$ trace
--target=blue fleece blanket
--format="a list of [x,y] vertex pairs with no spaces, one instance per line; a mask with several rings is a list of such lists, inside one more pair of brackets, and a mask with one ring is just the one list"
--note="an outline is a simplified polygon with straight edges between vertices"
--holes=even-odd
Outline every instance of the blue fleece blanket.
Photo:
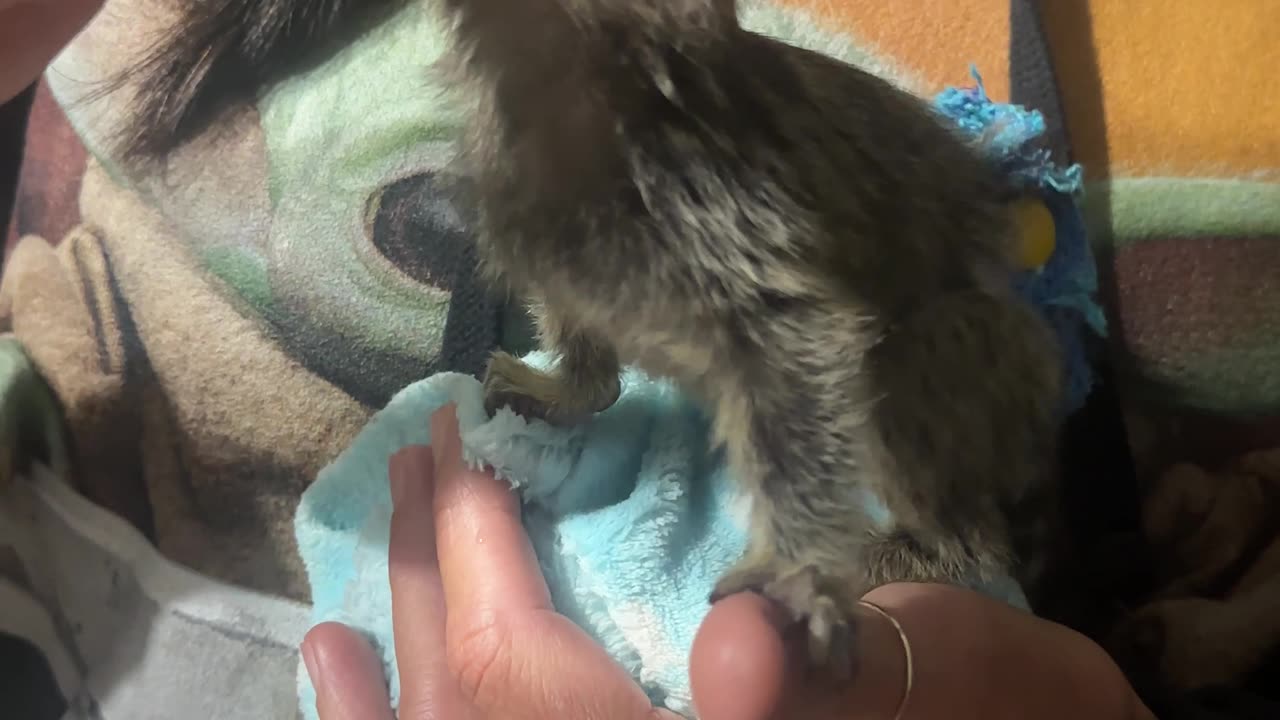
[[[403,446],[429,443],[428,417],[445,403],[457,403],[464,451],[470,461],[488,464],[519,489],[526,506],[525,522],[559,611],[588,631],[627,669],[655,702],[687,716],[692,714],[686,659],[715,581],[743,550],[746,505],[710,440],[708,418],[670,385],[629,370],[624,374],[622,395],[615,405],[579,428],[557,429],[501,410],[492,420],[483,413],[481,384],[469,376],[442,374],[406,388],[372,419],[350,448],[325,469],[303,496],[295,521],[298,545],[312,585],[315,622],[338,620],[368,633],[383,654],[393,697],[398,698],[387,572],[388,524],[391,508],[387,482],[388,459]],[[1073,197],[1079,171],[1057,169],[1028,143],[1044,129],[1038,114],[989,102],[979,83],[976,88],[949,91],[938,98],[938,107],[967,131],[989,138],[992,154],[1045,198],[1058,226],[1056,250],[1046,266],[1015,279],[1016,286],[1054,322],[1066,352],[1069,389],[1064,401],[1068,412],[1081,406],[1093,380],[1082,349],[1085,334],[1102,331],[1093,295],[1094,270]],[[300,663],[298,674],[300,704],[305,717],[315,718],[313,690]],[[1025,605],[1020,590],[1009,580],[983,590],[1017,605]],[[528,360],[545,366],[550,359],[537,353]]]
[[[709,450],[709,425],[698,409],[667,385],[629,370],[618,403],[581,428],[560,429],[501,410],[490,420],[483,411],[481,384],[470,376],[444,373],[400,392],[306,493],[298,514],[298,541],[312,582],[315,621],[338,620],[365,631],[379,646],[388,669],[393,697],[398,696],[387,572],[387,547],[391,507],[386,477],[389,457],[404,446],[429,443],[428,417],[438,406],[456,402],[465,456],[471,461],[487,463],[519,489],[526,503],[525,521],[558,610],[594,635],[656,701],[680,713],[691,712],[686,659],[715,580],[743,551],[746,504],[738,495],[719,453]],[[1012,586],[994,590],[1011,602],[1021,604],[1021,595]],[[313,705],[312,689],[301,675],[304,708]],[[541,366],[548,358],[540,353],[528,359]]]

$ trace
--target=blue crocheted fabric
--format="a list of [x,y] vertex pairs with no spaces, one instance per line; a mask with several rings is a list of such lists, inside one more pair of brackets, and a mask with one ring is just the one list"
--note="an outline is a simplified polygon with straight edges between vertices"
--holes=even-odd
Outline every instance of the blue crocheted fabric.
[[1013,279],[1017,290],[1040,310],[1056,332],[1064,350],[1066,370],[1066,413],[1071,413],[1083,406],[1093,386],[1094,376],[1087,348],[1087,336],[1105,337],[1107,330],[1105,315],[1097,301],[1097,270],[1078,201],[1082,185],[1082,171],[1079,165],[1062,167],[1053,162],[1049,151],[1034,143],[1045,131],[1043,114],[1017,105],[996,103],[988,97],[980,75],[974,68],[975,87],[946,89],[935,98],[935,106],[967,133],[973,136],[1019,187],[1042,198],[1055,221],[1056,241],[1052,256],[1041,268],[1020,273]]

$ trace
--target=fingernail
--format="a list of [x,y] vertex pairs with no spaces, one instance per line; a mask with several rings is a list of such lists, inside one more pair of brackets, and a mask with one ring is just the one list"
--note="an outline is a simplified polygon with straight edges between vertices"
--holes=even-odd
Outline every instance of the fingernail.
[[431,417],[430,426],[431,443],[434,450],[433,455],[433,467],[439,473],[442,469],[442,465],[451,461],[455,451],[454,445],[458,437],[458,432],[456,428],[456,408],[451,404],[446,404],[434,412]]
[[389,485],[393,505],[400,505],[404,498],[410,481],[403,450],[391,457],[389,464]]
[[303,660],[313,687],[319,690],[321,672],[320,672],[319,661],[314,649],[309,641],[303,641],[301,649]]
[[403,448],[390,458],[388,472],[390,489],[393,505],[399,505],[408,497],[415,485],[425,484],[430,480],[432,463],[424,460],[423,455],[430,452],[429,448],[414,447]]

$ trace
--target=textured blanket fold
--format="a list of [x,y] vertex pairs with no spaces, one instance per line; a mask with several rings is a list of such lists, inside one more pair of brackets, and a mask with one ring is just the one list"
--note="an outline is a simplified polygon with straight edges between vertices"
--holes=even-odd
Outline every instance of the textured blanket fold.
[[[696,410],[664,385],[628,372],[619,402],[585,426],[562,430],[500,410],[491,421],[483,412],[481,384],[469,375],[443,374],[408,388],[389,404],[336,462],[324,471],[303,499],[298,522],[299,545],[314,587],[315,620],[340,619],[366,631],[380,644],[389,667],[394,663],[386,561],[390,500],[386,485],[387,460],[402,446],[429,442],[428,415],[443,404],[455,403],[467,460],[487,463],[519,489],[527,505],[525,520],[558,609],[593,634],[637,679],[654,698],[680,712],[690,708],[684,660],[716,575],[734,560],[744,541],[729,481],[703,441],[707,428]],[[393,694],[399,692],[395,674],[391,673]],[[311,706],[304,687],[304,707]]]

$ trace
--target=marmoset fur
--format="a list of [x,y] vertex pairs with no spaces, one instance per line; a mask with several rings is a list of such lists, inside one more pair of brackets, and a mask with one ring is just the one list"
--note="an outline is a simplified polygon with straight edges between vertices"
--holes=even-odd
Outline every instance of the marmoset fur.
[[[963,581],[1012,573],[1024,582],[1050,507],[1062,368],[1054,337],[1037,313],[1011,290],[1015,239],[1010,190],[997,168],[922,100],[863,70],[743,29],[733,0],[423,0],[438,3],[454,34],[446,66],[472,113],[455,167],[475,215],[477,238],[488,276],[534,306],[544,345],[560,357],[548,373],[499,352],[484,377],[488,405],[561,424],[578,423],[616,402],[624,364],[673,380],[706,406],[729,462],[753,504],[748,551],[718,583],[711,600],[752,589],[777,601],[808,629],[812,661],[842,676],[850,670],[851,612],[865,591],[891,581]],[[220,0],[242,8],[241,17],[283,17],[303,6],[349,8],[333,0]],[[147,127],[144,114],[134,145],[159,148],[181,139],[175,125]],[[200,60],[216,70],[217,55]]]
[[[478,209],[480,247],[493,275],[536,303],[544,345],[561,356],[555,370],[543,373],[504,353],[493,357],[485,382],[488,406],[573,424],[610,406],[619,396],[619,367],[628,363],[673,380],[706,404],[733,469],[754,503],[748,552],[717,585],[712,599],[751,589],[776,600],[808,626],[812,659],[842,675],[849,670],[849,614],[863,593],[887,581],[961,580],[1015,570],[1013,511],[1033,496],[1050,466],[1061,372],[1054,339],[1033,309],[1010,291],[1015,236],[1006,189],[995,168],[919,99],[858,68],[742,29],[731,0],[444,0],[455,21],[454,77],[477,101],[461,161]],[[867,512],[867,500],[887,506],[891,520]]]

